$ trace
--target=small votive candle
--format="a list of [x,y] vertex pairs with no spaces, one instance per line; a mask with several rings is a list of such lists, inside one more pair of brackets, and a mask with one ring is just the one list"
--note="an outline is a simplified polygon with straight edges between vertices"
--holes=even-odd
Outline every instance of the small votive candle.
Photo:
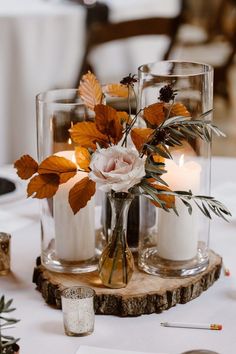
[[94,310],[94,299],[95,291],[88,287],[82,287],[76,286],[74,287],[67,288],[62,291],[61,296],[63,316],[64,327],[66,335],[71,336],[84,336],[88,335],[92,333],[94,329],[94,317],[95,319]]
[[5,275],[9,273],[10,269],[10,245],[11,235],[7,233],[1,232],[0,233],[0,275]]

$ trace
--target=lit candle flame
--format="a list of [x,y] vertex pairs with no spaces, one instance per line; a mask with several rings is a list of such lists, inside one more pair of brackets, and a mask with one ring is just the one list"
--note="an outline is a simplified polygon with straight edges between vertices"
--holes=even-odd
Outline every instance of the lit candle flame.
[[180,157],[179,162],[179,167],[183,167],[184,163],[184,155],[183,153]]
[[72,157],[71,161],[72,159],[72,162],[76,164],[76,160],[75,153],[73,153]]
[[68,144],[71,145],[72,143],[72,141],[70,137],[68,140]]
[[49,125],[51,126],[49,128],[51,133],[53,130],[53,122],[51,118]]

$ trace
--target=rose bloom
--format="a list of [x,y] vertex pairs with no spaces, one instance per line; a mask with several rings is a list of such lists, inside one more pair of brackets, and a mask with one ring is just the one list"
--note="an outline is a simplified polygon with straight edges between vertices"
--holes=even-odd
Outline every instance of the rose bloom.
[[129,189],[140,182],[143,176],[145,176],[145,157],[141,158],[137,151],[127,148],[117,146],[113,146],[106,149],[100,149],[95,152],[92,157],[90,164],[91,171],[89,174],[89,178],[98,184],[100,189],[106,192],[113,190],[116,192],[128,192]]

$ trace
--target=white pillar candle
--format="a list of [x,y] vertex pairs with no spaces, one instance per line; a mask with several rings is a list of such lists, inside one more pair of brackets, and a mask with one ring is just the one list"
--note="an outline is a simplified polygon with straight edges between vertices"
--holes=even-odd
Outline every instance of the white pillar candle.
[[[95,253],[95,207],[94,198],[91,199],[86,206],[79,211],[76,215],[74,215],[68,201],[69,192],[72,187],[83,178],[87,176],[87,172],[78,172],[75,176],[60,186],[56,194],[53,199],[54,208],[55,232],[55,244],[57,257],[66,261],[83,261],[92,258]],[[73,161],[74,151],[63,151],[56,154],[58,156],[64,157]]]
[[[189,216],[188,209],[178,197],[175,200],[176,208],[179,215],[178,217],[172,210],[169,213],[160,209],[158,217],[158,255],[163,258],[176,261],[188,260],[194,258],[197,253],[198,239],[197,216],[194,209],[192,215]],[[183,163],[180,158],[179,164],[177,164],[171,160],[166,160],[166,169],[168,172],[162,178],[167,182],[171,190],[175,191],[180,190],[190,190],[194,193],[198,193],[200,184],[200,180],[201,166],[197,163],[193,161]]]

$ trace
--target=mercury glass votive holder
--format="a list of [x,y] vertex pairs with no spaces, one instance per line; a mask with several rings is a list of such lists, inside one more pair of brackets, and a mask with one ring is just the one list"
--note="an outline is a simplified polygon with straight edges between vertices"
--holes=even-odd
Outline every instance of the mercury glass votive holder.
[[71,336],[84,336],[88,335],[92,333],[94,329],[94,321],[95,317],[94,312],[94,299],[95,291],[88,287],[82,287],[76,286],[74,287],[67,288],[62,291],[61,296],[63,316],[64,327],[66,335]]
[[0,233],[0,275],[5,275],[9,273],[10,269],[10,245],[11,235],[7,233],[1,232]]

